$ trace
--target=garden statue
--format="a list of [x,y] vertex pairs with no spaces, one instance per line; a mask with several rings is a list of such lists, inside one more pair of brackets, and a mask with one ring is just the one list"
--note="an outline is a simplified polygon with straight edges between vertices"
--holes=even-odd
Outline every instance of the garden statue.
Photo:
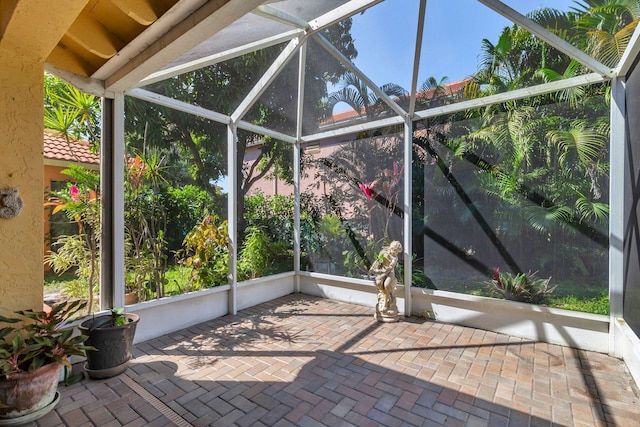
[[393,241],[387,246],[382,248],[376,259],[368,271],[373,275],[378,292],[375,318],[382,322],[395,322],[399,320],[399,315],[395,295],[394,295],[397,282],[395,274],[395,270],[398,260],[398,255],[402,250],[401,242]]

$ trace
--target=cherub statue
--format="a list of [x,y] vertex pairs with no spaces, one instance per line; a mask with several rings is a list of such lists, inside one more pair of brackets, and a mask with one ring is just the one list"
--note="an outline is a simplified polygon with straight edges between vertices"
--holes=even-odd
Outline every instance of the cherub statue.
[[5,218],[9,219],[18,216],[24,204],[22,199],[20,197],[16,188],[9,188],[4,190],[0,190],[0,196],[3,196],[0,200],[0,218]]
[[393,241],[387,246],[382,248],[376,259],[368,271],[374,276],[374,281],[378,290],[378,302],[376,308],[376,318],[384,322],[391,322],[399,320],[399,316],[394,293],[397,284],[397,280],[395,276],[395,270],[398,260],[398,255],[402,250],[402,244],[397,241]]

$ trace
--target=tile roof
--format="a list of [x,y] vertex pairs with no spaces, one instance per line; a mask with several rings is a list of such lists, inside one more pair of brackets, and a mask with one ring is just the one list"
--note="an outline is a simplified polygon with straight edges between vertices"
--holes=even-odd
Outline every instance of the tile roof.
[[[362,118],[364,111],[362,107],[360,113],[352,109],[335,113],[329,118],[321,122],[321,125],[324,125],[341,122],[358,118]],[[464,78],[444,85],[444,94],[446,97],[450,97],[463,90],[467,83],[472,80],[469,78]],[[433,97],[436,88],[430,88],[430,89],[419,91],[416,95],[417,99],[423,99],[428,100]]]
[[59,136],[56,132],[49,130],[44,130],[44,158],[48,159],[65,161],[88,164],[100,164],[99,155],[91,152],[89,142],[82,140],[71,140],[68,144],[64,136]]

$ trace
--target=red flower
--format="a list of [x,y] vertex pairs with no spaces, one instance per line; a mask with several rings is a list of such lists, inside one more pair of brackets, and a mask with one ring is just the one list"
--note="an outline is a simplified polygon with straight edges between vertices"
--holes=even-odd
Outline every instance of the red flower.
[[375,195],[373,188],[376,183],[376,181],[372,181],[374,182],[366,183],[358,183],[359,187],[365,194],[368,199],[372,199]]

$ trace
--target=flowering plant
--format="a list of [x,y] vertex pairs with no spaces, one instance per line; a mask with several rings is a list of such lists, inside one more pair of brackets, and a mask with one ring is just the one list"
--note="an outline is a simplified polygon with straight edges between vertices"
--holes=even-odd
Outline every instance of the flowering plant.
[[100,179],[98,174],[73,164],[69,169],[62,172],[72,178],[75,183],[68,182],[66,190],[52,192],[53,196],[44,205],[53,207],[52,213],[65,212],[68,218],[77,225],[77,233],[72,235],[59,236],[53,245],[57,247],[56,251],[49,254],[45,261],[58,273],[66,271],[73,267],[77,268],[76,273],[79,279],[85,280],[88,284],[88,312],[92,312],[93,289],[99,273],[100,219],[100,197],[98,191]]
[[[392,162],[392,168],[386,168],[378,173],[378,178],[368,183],[362,182],[357,182],[359,188],[369,201],[369,225],[370,233],[376,241],[383,240],[387,241],[396,240],[390,236],[389,228],[392,217],[402,211],[398,207],[401,191],[401,184],[403,179],[404,165],[400,166],[397,162]],[[384,212],[384,225],[374,219],[379,216],[380,211]]]

